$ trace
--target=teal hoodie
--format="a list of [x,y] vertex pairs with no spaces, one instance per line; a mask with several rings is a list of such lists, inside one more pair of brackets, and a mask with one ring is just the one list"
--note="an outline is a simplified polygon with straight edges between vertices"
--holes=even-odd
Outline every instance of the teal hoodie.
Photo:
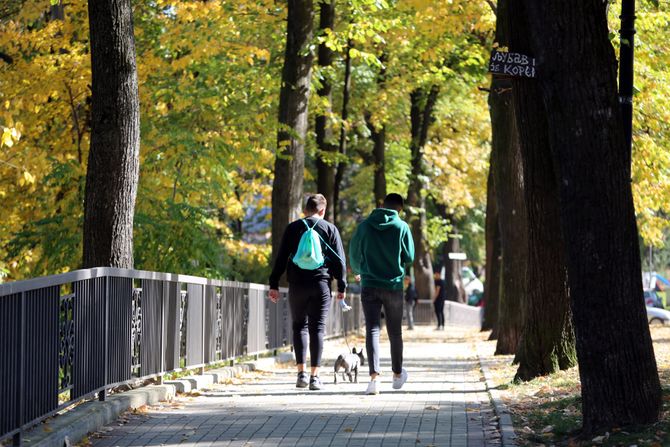
[[361,275],[362,287],[369,287],[393,290],[403,290],[404,267],[414,261],[414,245],[411,233],[407,223],[400,219],[397,211],[383,208],[378,208],[373,211],[366,220],[357,227],[349,245],[349,252],[350,264],[354,273]]

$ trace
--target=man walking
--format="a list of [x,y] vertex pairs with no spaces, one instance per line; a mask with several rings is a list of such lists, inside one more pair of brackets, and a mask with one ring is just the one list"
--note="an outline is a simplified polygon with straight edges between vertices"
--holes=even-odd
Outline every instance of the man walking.
[[[323,386],[318,374],[322,355],[325,324],[331,301],[330,278],[337,280],[338,299],[343,299],[346,286],[346,269],[344,249],[338,229],[332,224],[324,220],[327,203],[324,195],[316,194],[308,197],[304,210],[305,218],[290,223],[285,230],[269,281],[270,285],[269,298],[275,304],[279,297],[278,287],[280,278],[286,269],[289,286],[289,303],[292,320],[293,341],[298,374],[296,388],[304,388],[308,386],[310,390],[321,390]],[[309,343],[311,374],[308,382],[305,361]],[[298,249],[306,245],[312,249],[306,259],[300,256],[306,254]]]
[[379,341],[382,307],[386,318],[387,332],[390,342],[394,389],[401,389],[408,377],[407,371],[402,367],[403,361],[402,321],[403,311],[403,279],[405,275],[405,266],[413,262],[414,256],[414,245],[409,226],[398,216],[404,205],[402,197],[394,193],[386,196],[383,207],[374,210],[367,219],[358,226],[350,243],[349,256],[352,270],[361,277],[362,285],[361,299],[366,325],[366,348],[369,361],[370,382],[365,394],[379,394],[379,385],[380,364]]

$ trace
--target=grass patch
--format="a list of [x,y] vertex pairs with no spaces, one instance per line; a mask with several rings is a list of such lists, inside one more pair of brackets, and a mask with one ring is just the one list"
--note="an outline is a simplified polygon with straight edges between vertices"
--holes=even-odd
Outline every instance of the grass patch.
[[[646,426],[624,427],[613,427],[608,431],[583,439],[580,431],[582,423],[581,402],[581,388],[577,368],[559,372],[552,375],[517,384],[512,382],[517,369],[510,356],[496,357],[490,370],[494,376],[494,381],[510,411],[518,438],[517,443],[522,446],[557,446],[580,447],[597,445],[608,446],[622,446],[655,447],[670,446],[670,327],[652,327],[651,330],[660,379],[663,386],[663,407],[659,422]],[[496,342],[485,342],[487,351],[492,353]]]

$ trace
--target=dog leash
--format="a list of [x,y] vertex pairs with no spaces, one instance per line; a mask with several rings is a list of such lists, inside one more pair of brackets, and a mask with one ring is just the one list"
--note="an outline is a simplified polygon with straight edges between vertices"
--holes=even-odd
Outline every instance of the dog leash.
[[343,330],[343,334],[345,342],[346,345],[349,353],[351,353],[351,349],[348,342],[347,337],[347,333],[345,328],[345,324],[344,314],[352,309],[352,307],[347,304],[344,298],[340,301],[340,307],[342,310]]

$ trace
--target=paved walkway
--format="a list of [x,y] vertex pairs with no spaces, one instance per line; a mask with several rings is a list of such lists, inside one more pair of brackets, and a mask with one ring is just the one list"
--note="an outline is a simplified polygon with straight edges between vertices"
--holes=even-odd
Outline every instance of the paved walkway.
[[500,434],[476,356],[474,344],[464,331],[452,328],[442,332],[421,328],[412,332],[405,332],[405,365],[410,378],[401,391],[391,390],[389,344],[382,343],[383,384],[380,396],[363,395],[368,380],[367,362],[358,384],[339,381],[333,385],[332,365],[339,352],[347,351],[342,339],[327,341],[324,356],[325,364],[321,376],[328,388],[321,391],[298,390],[294,387],[295,375],[293,368],[279,366],[271,371],[251,373],[244,378],[203,391],[194,397],[181,397],[174,403],[151,408],[144,412],[130,415],[90,438],[95,447],[134,446],[169,446],[174,445],[212,447],[235,446],[350,446],[354,447],[419,446],[500,446]]

